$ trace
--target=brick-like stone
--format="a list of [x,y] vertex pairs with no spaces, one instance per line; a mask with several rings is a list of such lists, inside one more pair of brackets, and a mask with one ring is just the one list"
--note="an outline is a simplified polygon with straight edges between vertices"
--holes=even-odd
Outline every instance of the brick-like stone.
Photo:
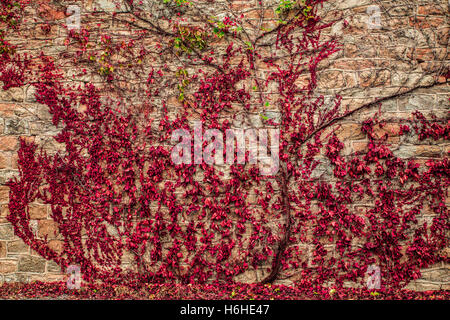
[[0,90],[0,100],[6,101],[21,102],[23,101],[24,96],[23,89],[19,87],[12,87],[14,88],[10,88],[7,90]]
[[19,240],[10,241],[9,240],[7,245],[8,253],[15,254],[22,254],[29,253],[29,246],[26,244],[25,244],[23,240],[19,239]]
[[49,21],[59,20],[64,19],[66,15],[64,11],[58,10],[55,6],[44,3],[40,5],[38,11],[40,16],[46,20]]
[[336,134],[341,141],[343,141],[349,139],[356,140],[365,138],[365,134],[361,131],[361,125],[356,123],[345,123],[347,124],[342,124],[340,128],[336,132]]
[[36,96],[35,98],[36,90],[34,86],[30,86],[26,89],[25,94],[25,102],[32,102],[30,103],[36,102]]
[[332,167],[329,160],[326,158],[322,158],[324,159],[320,159],[320,163],[311,171],[310,178],[313,179],[317,179],[323,177],[321,176],[326,176],[332,172]]
[[333,70],[329,71],[325,71],[320,74],[319,79],[319,83],[320,87],[327,89],[339,88],[343,88],[344,86],[344,79],[343,72],[341,71],[336,71]]
[[0,240],[9,240],[13,239],[14,235],[14,233],[12,225],[8,224],[3,224],[1,225],[0,226]]
[[0,173],[0,185],[5,185],[15,176],[17,176],[18,172],[15,170],[1,170]]
[[409,146],[401,145],[397,150],[393,151],[393,155],[402,159],[406,159],[413,158],[416,154],[415,149],[416,151],[416,147],[414,146]]
[[1,205],[0,206],[0,224],[3,224],[8,222],[6,218],[9,214],[9,209],[7,204],[3,204]]
[[16,118],[5,119],[5,134],[11,135],[15,135],[26,134],[28,131],[28,123],[22,119]]
[[60,266],[53,261],[47,261],[47,272],[59,273],[63,272],[62,271],[60,267]]
[[17,137],[13,136],[0,136],[0,151],[13,151],[17,150],[19,143],[18,145],[18,141]]
[[18,272],[23,272],[44,273],[45,271],[46,260],[40,257],[28,256],[23,256],[19,258],[18,268]]
[[442,286],[442,283],[430,282],[429,281],[417,280],[414,284],[414,290],[417,291],[428,291],[441,290]]
[[385,136],[386,135],[389,137],[398,136],[400,131],[400,125],[395,123],[387,123],[382,127],[378,125],[374,127],[373,134],[375,138],[379,139]]
[[31,282],[37,281],[44,282],[56,282],[67,281],[68,276],[63,274],[45,274],[41,275],[33,274],[34,275],[30,275],[29,280]]
[[448,12],[446,12],[442,9],[447,6],[443,5],[445,6],[427,5],[420,5],[417,10],[417,13],[420,15],[427,15],[425,16],[434,15],[444,15]]
[[3,274],[12,273],[17,271],[17,261],[13,260],[0,260],[0,274]]
[[410,25],[416,28],[420,29],[437,28],[437,27],[445,25],[444,19],[440,17],[428,16],[425,17],[421,16],[417,16],[415,17],[410,17]]
[[371,70],[369,71],[362,71],[359,75],[359,80],[360,86],[364,88],[369,87],[373,87],[386,86],[390,85],[391,81],[391,72],[388,70]]
[[419,48],[415,50],[413,59],[420,61],[418,62],[425,61],[429,61],[434,60],[434,54],[432,49],[428,48],[423,48],[421,49]]
[[10,168],[10,163],[11,155],[10,157],[9,153],[0,153],[0,169]]
[[[17,108],[17,106],[13,104],[6,104],[0,103],[0,117],[10,117],[14,116],[14,112]],[[1,89],[0,91],[1,93]]]
[[13,152],[10,159],[10,167],[13,169],[18,169],[18,156],[17,152]]
[[362,141],[360,142],[353,142],[352,145],[353,151],[356,153],[363,153],[368,151],[368,142]]
[[47,207],[48,206],[44,205],[33,204],[29,206],[28,210],[30,219],[46,219],[47,217]]
[[235,281],[243,283],[252,283],[255,279],[256,275],[254,270],[250,270],[240,274],[234,278]]
[[415,151],[415,155],[421,157],[433,158],[438,157],[441,155],[441,149],[439,146],[431,145],[420,145],[422,146],[417,146]]
[[437,96],[436,107],[438,109],[443,109],[448,111],[448,110],[450,107],[450,95],[448,94],[444,95],[439,95]]
[[393,9],[389,11],[389,15],[392,16],[400,16],[404,17],[405,16],[412,15],[414,10],[414,6],[406,5],[401,5],[390,8]]
[[422,275],[421,279],[429,281],[433,281],[438,282],[440,281],[445,282],[450,282],[450,270],[447,268],[440,268],[438,269],[431,269],[421,270]]
[[450,35],[450,29],[447,25],[447,27],[441,28],[437,30],[437,40],[439,44],[443,46],[447,46],[448,44],[449,39]]
[[53,250],[59,254],[63,252],[64,246],[64,242],[59,240],[50,240],[48,244],[48,247],[52,250]]
[[357,70],[370,69],[375,67],[375,66],[374,62],[368,59],[363,59],[365,60],[339,60],[335,62],[332,66],[333,68],[345,70]]
[[6,257],[7,251],[7,242],[5,241],[0,241],[0,258],[2,258]]
[[58,224],[52,220],[38,220],[38,236],[42,238],[47,237],[47,239],[53,239],[57,237],[58,233]]

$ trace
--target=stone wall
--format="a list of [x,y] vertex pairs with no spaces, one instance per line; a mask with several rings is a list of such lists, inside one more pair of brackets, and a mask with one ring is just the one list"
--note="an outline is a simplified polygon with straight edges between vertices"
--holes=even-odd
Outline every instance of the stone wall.
[[[396,133],[402,120],[411,117],[413,110],[419,110],[429,117],[433,112],[440,118],[448,118],[450,91],[449,84],[441,71],[448,70],[450,59],[448,48],[449,27],[448,0],[380,1],[357,0],[332,0],[323,10],[329,20],[338,19],[338,23],[325,32],[330,36],[338,36],[343,49],[320,66],[319,91],[327,97],[338,94],[343,96],[343,105],[353,109],[382,98],[381,117],[389,121],[389,126],[377,129],[380,136],[387,133],[395,155],[401,158],[415,158],[424,164],[428,158],[446,158],[450,151],[450,141],[421,142],[409,136],[400,136]],[[37,280],[50,281],[66,278],[53,262],[46,261],[30,249],[21,239],[14,235],[13,228],[5,218],[8,212],[9,190],[5,183],[17,174],[17,152],[19,145],[19,137],[26,137],[52,149],[52,136],[59,131],[52,124],[46,108],[36,103],[31,86],[0,91],[0,282],[24,282]],[[65,22],[64,9],[59,6],[58,1],[42,1],[44,13],[36,11],[36,21],[29,21],[30,38],[11,40],[24,52],[36,53],[45,46],[50,53],[64,50],[63,42],[67,31],[61,25]],[[367,141],[359,130],[359,124],[379,111],[377,104],[358,111],[341,123],[337,134],[344,141],[346,154],[366,149]],[[423,277],[409,284],[409,288],[419,290],[450,289],[450,265],[439,264],[423,271]],[[57,234],[57,228],[49,217],[49,208],[37,202],[30,210],[30,217],[39,236],[47,236],[54,248],[63,245]],[[112,10],[107,1],[91,1],[82,3],[82,14],[87,16],[94,7]],[[233,1],[236,10],[250,16],[256,12],[252,1]],[[367,27],[372,16],[368,12],[369,5],[376,5],[380,10],[380,26]],[[316,176],[330,175],[330,167],[325,163],[316,169]],[[51,31],[45,35],[41,29],[41,25],[51,21]],[[273,23],[275,14],[268,14],[267,24]],[[256,274],[245,280],[257,280],[262,277]],[[367,203],[360,206],[370,206],[374,204]]]

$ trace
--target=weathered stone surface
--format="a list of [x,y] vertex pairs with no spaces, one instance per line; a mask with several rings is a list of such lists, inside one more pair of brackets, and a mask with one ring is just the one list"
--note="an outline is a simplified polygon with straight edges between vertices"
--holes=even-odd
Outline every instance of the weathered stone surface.
[[0,152],[3,151],[15,151],[18,147],[18,141],[17,137],[13,136],[0,136]]
[[39,257],[29,256],[21,256],[19,260],[18,267],[18,271],[20,272],[24,272],[41,273],[45,272],[45,266],[46,262],[43,258]]
[[103,10],[107,12],[113,12],[119,10],[125,10],[124,5],[118,8],[114,2],[106,0],[95,0],[92,5],[92,7],[97,8]]
[[0,153],[0,169],[10,168],[10,160],[11,156],[7,153]]
[[412,111],[417,110],[427,110],[431,108],[435,105],[435,99],[436,99],[435,95],[414,95],[407,98],[403,98],[399,100],[399,110],[408,110]]
[[33,103],[36,102],[36,96],[35,98],[36,90],[34,86],[28,86],[25,92],[25,102]]
[[332,167],[330,162],[327,158],[323,158],[319,160],[321,161],[320,162],[312,171],[310,175],[311,179],[316,179],[326,176],[331,173],[333,168]]
[[32,274],[31,276],[30,274],[29,281],[32,282],[36,281],[47,282],[56,282],[67,281],[67,275],[61,274],[42,274],[36,275],[38,274]]
[[17,269],[17,261],[15,260],[0,260],[0,274],[4,274],[11,273],[15,272]]
[[0,258],[2,258],[6,257],[7,249],[7,242],[5,241],[0,241]]
[[[14,111],[19,107],[14,104],[8,103],[0,103],[0,117],[10,117],[14,116]],[[3,129],[1,132],[3,133]]]
[[341,141],[345,141],[349,139],[354,140],[359,140],[365,138],[365,134],[361,131],[361,125],[356,123],[344,123],[346,124],[342,124],[340,129],[336,131],[336,134]]
[[1,205],[0,206],[0,224],[7,223],[6,217],[7,217],[9,213],[9,209],[7,205],[5,204]]
[[4,90],[0,90],[0,100],[3,101],[10,101],[19,102],[23,101],[24,96],[23,91],[23,90],[24,89],[15,87],[16,88],[11,88],[5,91]]
[[254,281],[255,277],[255,271],[248,271],[246,272],[241,274],[235,277],[235,281],[245,283],[251,283]]
[[382,105],[382,109],[386,111],[387,112],[394,112],[398,110],[397,101],[397,100],[393,99],[395,100],[388,100],[383,102]]
[[44,205],[35,204],[29,206],[29,213],[30,219],[46,219],[47,217],[47,207]]
[[436,268],[421,270],[422,275],[421,279],[428,281],[437,281],[450,282],[450,267],[444,268],[446,267],[442,267],[437,269]]
[[421,280],[417,280],[408,284],[405,288],[406,289],[418,291],[428,291],[439,290],[443,289],[444,283],[436,282],[432,282]]
[[13,177],[18,175],[18,171],[16,170],[0,170],[0,185],[6,185],[8,181],[12,179]]
[[400,127],[398,124],[394,123],[388,123],[382,126],[378,125],[374,127],[374,129],[373,134],[376,139],[381,139],[381,138],[398,136],[400,131]]
[[38,220],[38,235],[43,238],[46,237],[49,239],[55,238],[58,234],[58,227],[57,223],[52,220]]
[[29,253],[30,250],[28,245],[23,242],[23,240],[19,239],[20,240],[8,241],[8,247],[7,245],[8,251],[8,253],[15,254],[20,254]]
[[360,86],[365,87],[371,87],[386,86],[390,85],[391,81],[391,72],[388,70],[371,70],[369,71],[364,71],[360,72],[359,77],[359,82]]
[[0,226],[0,240],[11,240],[14,236],[12,225],[8,224],[3,224],[1,225]]
[[21,273],[11,273],[9,274],[5,274],[4,277],[4,282],[9,283],[28,283],[29,281],[29,275]]
[[343,71],[332,70],[330,71],[326,71],[322,72],[319,76],[319,85],[323,88],[328,89],[339,88],[343,88],[344,86],[344,80]]
[[414,157],[416,154],[416,147],[414,146],[400,146],[397,150],[393,151],[394,156],[404,159],[408,159]]
[[61,273],[62,271],[60,267],[53,261],[47,261],[47,272]]
[[438,146],[430,145],[424,146],[426,145],[420,145],[422,146],[417,146],[415,152],[417,157],[426,157],[430,158],[439,157],[441,154],[441,148]]
[[437,95],[436,107],[434,108],[439,109],[448,110],[450,106],[450,94],[447,94],[443,95]]
[[359,142],[357,141],[352,143],[352,148],[355,153],[364,153],[368,151],[368,142],[363,141]]
[[64,245],[63,241],[57,240],[50,240],[48,244],[48,247],[52,250],[59,254],[63,252],[64,246]]
[[28,124],[25,120],[17,118],[11,118],[5,120],[5,134],[13,135],[26,134],[28,131]]

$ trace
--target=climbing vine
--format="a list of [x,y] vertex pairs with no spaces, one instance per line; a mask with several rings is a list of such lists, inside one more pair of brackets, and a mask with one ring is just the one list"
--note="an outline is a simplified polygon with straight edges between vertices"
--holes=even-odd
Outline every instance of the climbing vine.
[[[344,145],[336,133],[339,121],[355,112],[343,108],[338,94],[329,101],[316,92],[319,65],[341,50],[338,39],[323,36],[323,32],[333,26],[333,22],[323,22],[319,13],[325,0],[281,1],[272,10],[283,18],[271,27],[253,27],[230,9],[224,17],[212,16],[198,3],[211,1],[156,1],[140,2],[129,0],[118,3],[126,9],[111,14],[110,19],[129,32],[130,38],[116,37],[94,27],[67,32],[66,52],[57,59],[44,52],[33,58],[33,69],[28,57],[15,52],[2,33],[0,76],[4,90],[29,84],[36,89],[35,99],[51,112],[53,124],[61,130],[53,139],[63,147],[52,155],[32,142],[21,140],[18,155],[19,176],[10,181],[9,220],[14,227],[15,234],[40,255],[57,263],[63,270],[72,264],[80,265],[85,281],[128,284],[175,281],[184,283],[233,282],[247,272],[258,271],[261,284],[297,276],[300,285],[324,285],[332,283],[341,288],[346,281],[363,283],[369,264],[381,266],[384,287],[401,287],[420,276],[420,269],[447,259],[441,251],[448,246],[448,210],[445,204],[450,177],[448,158],[430,160],[424,165],[413,160],[396,157],[383,136],[375,134],[386,124],[376,116],[361,123],[361,131],[368,141],[365,151],[344,156]],[[262,125],[279,130],[279,171],[270,176],[261,175],[259,166],[250,163],[233,164],[228,167],[205,164],[174,164],[171,158],[173,132],[178,129],[194,131],[193,120],[200,120],[204,129],[224,130],[252,125],[255,113]],[[421,139],[449,139],[449,123],[427,119],[417,111],[413,117],[397,127],[397,136],[416,135]],[[38,236],[31,227],[29,209],[35,201],[51,207],[50,217],[57,227],[57,234],[48,238]],[[2,0],[2,16],[11,33],[18,27],[20,4]],[[332,171],[328,181],[314,176],[316,167],[327,162]],[[67,74],[67,65],[74,71],[70,79]],[[192,141],[193,153],[200,147]],[[424,211],[433,217],[426,221]]]

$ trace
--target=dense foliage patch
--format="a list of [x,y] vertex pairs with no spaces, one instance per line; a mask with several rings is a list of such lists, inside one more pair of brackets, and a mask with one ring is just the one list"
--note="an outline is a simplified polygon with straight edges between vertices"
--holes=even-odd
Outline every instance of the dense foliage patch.
[[364,289],[312,287],[297,287],[278,285],[268,285],[233,284],[221,285],[222,290],[218,291],[216,284],[202,285],[191,284],[187,285],[173,284],[151,284],[144,286],[134,287],[115,285],[110,287],[90,285],[84,286],[77,290],[69,290],[64,282],[52,283],[35,282],[31,284],[5,284],[0,287],[0,299],[70,299],[75,300],[79,299],[86,300],[108,299],[159,300],[289,300],[372,300],[448,300],[450,296],[450,291],[430,291],[418,292],[410,290],[385,290],[371,291]]

